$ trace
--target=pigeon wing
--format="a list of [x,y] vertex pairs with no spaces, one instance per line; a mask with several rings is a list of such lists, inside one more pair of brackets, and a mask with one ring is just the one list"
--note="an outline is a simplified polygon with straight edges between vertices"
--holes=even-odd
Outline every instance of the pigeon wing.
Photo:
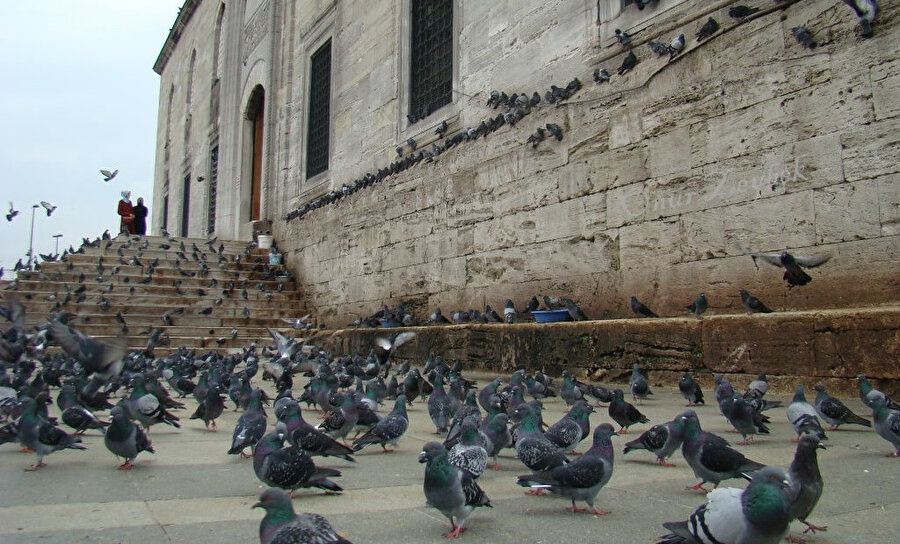
[[105,370],[114,362],[122,358],[126,351],[123,346],[105,344],[95,341],[87,335],[55,320],[50,322],[49,329],[51,335],[69,355],[75,357],[90,372],[99,372]]

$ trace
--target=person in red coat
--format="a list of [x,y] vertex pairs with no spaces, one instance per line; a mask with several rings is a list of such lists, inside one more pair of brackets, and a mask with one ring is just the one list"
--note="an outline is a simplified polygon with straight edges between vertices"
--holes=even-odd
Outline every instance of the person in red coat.
[[134,234],[134,215],[133,206],[130,200],[130,191],[121,191],[122,198],[118,203],[118,208],[117,212],[120,217],[120,233],[123,232],[130,234]]

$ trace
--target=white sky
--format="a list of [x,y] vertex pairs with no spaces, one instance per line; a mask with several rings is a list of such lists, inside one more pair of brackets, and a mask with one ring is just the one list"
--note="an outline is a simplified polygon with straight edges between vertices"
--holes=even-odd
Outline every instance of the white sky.
[[[54,252],[54,234],[63,234],[59,241],[60,252],[71,244],[77,247],[83,237],[95,238],[108,228],[114,233],[118,230],[117,203],[121,189],[131,189],[133,203],[141,195],[151,211],[159,78],[151,69],[184,0],[0,0],[0,167],[0,211],[0,265],[6,269],[5,278],[19,257],[26,261],[32,204],[45,200],[59,207],[49,219],[41,207],[35,213],[34,254]],[[100,169],[121,170],[115,179],[104,184]],[[5,218],[11,200],[20,214],[10,223]]]

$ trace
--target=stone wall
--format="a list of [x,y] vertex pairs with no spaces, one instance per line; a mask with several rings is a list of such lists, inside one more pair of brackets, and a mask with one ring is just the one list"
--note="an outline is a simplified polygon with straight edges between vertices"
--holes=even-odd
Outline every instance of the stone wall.
[[[713,314],[740,311],[739,288],[745,288],[779,311],[895,304],[900,298],[900,61],[896,1],[884,1],[873,39],[860,39],[855,16],[844,3],[827,0],[757,4],[769,12],[740,23],[726,16],[730,2],[665,1],[639,15],[632,7],[618,14],[618,0],[461,2],[455,101],[416,126],[405,125],[399,89],[403,2],[336,2],[304,15],[291,52],[294,67],[305,66],[304,33],[325,15],[333,26],[333,152],[330,172],[314,186],[300,180],[303,115],[302,85],[293,85],[289,99],[281,97],[276,130],[285,150],[274,170],[290,172],[270,208],[282,214],[325,191],[392,162],[396,145],[414,134],[425,147],[432,127],[446,117],[457,131],[498,113],[483,106],[491,89],[529,93],[579,77],[585,88],[560,108],[543,104],[521,122],[467,144],[290,222],[275,219],[275,236],[321,322],[334,327],[403,300],[422,319],[437,305],[448,310],[502,306],[506,297],[521,303],[534,294],[565,295],[579,301],[590,318],[629,317],[628,298],[633,294],[662,314],[679,316],[700,290],[706,292]],[[830,252],[835,258],[812,272],[813,283],[788,291],[777,268],[754,264],[747,252],[786,249],[799,253]],[[596,86],[589,75],[596,66],[616,70],[625,52],[610,36],[618,25],[632,33],[640,63],[632,72]],[[680,32],[687,36],[687,50],[672,61],[655,57],[644,43],[652,38],[667,42]],[[547,140],[534,148],[524,142],[536,127],[553,122],[564,127],[564,141]],[[803,49],[792,37],[791,27],[806,25],[819,41],[816,50]],[[698,44],[693,35],[710,14],[723,26],[713,38]]]

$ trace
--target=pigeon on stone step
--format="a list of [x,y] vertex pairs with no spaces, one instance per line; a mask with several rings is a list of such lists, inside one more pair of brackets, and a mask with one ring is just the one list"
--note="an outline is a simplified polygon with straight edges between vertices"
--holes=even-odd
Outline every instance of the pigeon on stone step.
[[702,390],[699,385],[688,372],[684,372],[682,377],[679,381],[679,390],[681,394],[688,402],[686,406],[690,407],[705,403],[703,396]]
[[586,401],[582,400],[576,402],[570,411],[554,424],[544,433],[544,437],[551,441],[562,452],[572,452],[576,446],[590,434],[590,425],[589,418],[594,409]]
[[629,382],[629,387],[633,396],[633,399],[639,403],[648,396],[653,394],[649,386],[647,379],[637,363],[634,362],[631,376]]
[[228,454],[239,454],[244,457],[243,450],[248,447],[253,448],[265,433],[267,422],[267,417],[261,406],[261,398],[262,392],[258,389],[254,389],[250,401],[246,410],[239,418],[234,429],[231,448],[228,450]]
[[266,514],[259,524],[260,544],[351,544],[351,542],[337,534],[328,521],[321,515],[312,513],[295,514],[289,495],[278,489],[270,488],[263,491],[258,502],[254,504],[253,508],[265,508]]
[[638,62],[637,58],[633,51],[630,48],[617,71],[618,75],[622,76],[634,68]]
[[698,317],[706,311],[708,307],[708,302],[706,297],[704,293],[700,292],[697,298],[691,304],[686,307],[687,310]]
[[854,10],[859,20],[861,30],[860,35],[864,38],[870,38],[874,35],[872,25],[878,16],[879,12],[879,7],[876,0],[844,0],[844,2]]
[[671,533],[660,538],[657,544],[685,544],[708,543],[733,544],[778,544],[789,532],[790,515],[789,482],[783,470],[776,467],[766,467],[755,474],[747,489],[719,488],[708,493],[706,503],[697,507],[687,521],[662,523]]
[[[613,426],[604,422],[595,429],[592,447],[582,456],[570,463],[540,473],[518,476],[517,483],[524,487],[548,489],[553,493],[568,497],[572,500],[571,512],[586,512],[597,515],[604,515],[610,513],[594,505],[594,501],[601,488],[607,484],[613,472],[614,464],[614,455],[611,438],[615,434]],[[577,508],[576,501],[585,501],[590,508],[589,510]]]
[[291,443],[299,446],[310,455],[314,456],[319,455],[337,457],[350,462],[356,462],[352,456],[353,450],[335,440],[323,432],[318,430],[303,419],[301,409],[298,402],[288,398],[278,416],[279,420],[285,424],[286,430],[286,439]]
[[636,298],[637,297],[632,296],[630,300],[631,308],[633,312],[639,317],[658,318],[659,316]]
[[760,8],[753,7],[753,8],[743,5],[735,5],[730,7],[728,13],[730,17],[734,19],[741,20],[760,11]]
[[814,405],[817,413],[832,427],[827,430],[836,430],[841,424],[856,424],[871,427],[871,422],[855,414],[845,405],[839,400],[829,395],[826,390],[825,385],[818,384],[813,387],[817,392]]
[[46,393],[40,393],[37,398],[25,397],[22,403],[22,414],[18,421],[18,440],[22,446],[36,453],[38,461],[25,471],[34,471],[44,466],[43,457],[58,450],[67,449],[78,449],[83,450],[87,448],[81,445],[80,437],[69,435],[39,415],[39,403],[49,404],[50,400]]
[[717,21],[713,18],[709,17],[706,22],[702,25],[696,34],[697,41],[702,41],[709,38],[718,31],[720,27]]
[[208,432],[215,432],[217,427],[215,421],[223,413],[225,405],[224,397],[221,393],[220,385],[216,385],[210,388],[203,402],[199,403],[197,408],[189,419],[202,419]]
[[819,469],[817,457],[817,449],[825,449],[816,436],[804,435],[799,442],[792,462],[788,471],[788,479],[790,483],[789,497],[791,501],[790,513],[792,518],[797,519],[808,526],[805,532],[825,531],[827,527],[816,526],[805,520],[815,507],[823,491],[824,484]]
[[686,461],[691,467],[696,477],[700,478],[701,482],[687,488],[694,490],[705,490],[703,484],[710,482],[717,486],[723,480],[741,477],[746,473],[761,469],[764,465],[748,459],[741,453],[729,447],[728,442],[721,437],[702,430],[696,412],[690,409],[679,416],[684,426],[684,440],[682,444],[682,454]]
[[478,433],[477,423],[471,420],[463,421],[459,441],[449,450],[449,460],[450,464],[462,470],[467,472],[474,478],[479,478],[484,471],[487,463],[488,454],[483,444],[484,440]]
[[449,461],[449,454],[442,444],[435,442],[427,442],[418,457],[419,463],[426,463],[424,475],[424,492],[427,504],[438,510],[451,521],[451,531],[443,536],[447,538],[458,538],[466,528],[466,523],[471,512],[477,507],[491,507],[490,500],[470,474],[451,465]]
[[611,418],[622,427],[617,434],[627,434],[627,429],[632,425],[638,423],[648,423],[649,419],[638,410],[631,404],[624,400],[624,394],[620,388],[613,391],[613,398],[609,405],[608,411]]
[[794,428],[799,438],[805,434],[813,434],[823,441],[828,439],[827,438],[819,420],[815,408],[805,400],[804,386],[801,384],[796,386],[795,393],[791,403],[787,406],[787,418]]
[[139,425],[129,420],[121,407],[117,406],[110,411],[111,423],[104,436],[104,443],[107,449],[118,457],[124,458],[125,462],[117,468],[121,470],[130,470],[133,466],[133,461],[140,452],[145,451],[152,453],[156,453],[149,439]]
[[395,446],[408,429],[409,421],[406,409],[407,398],[402,394],[397,396],[393,410],[362,436],[355,440],[353,444],[353,451],[357,452],[369,445],[374,444],[380,444],[385,452],[394,451],[386,449],[388,444]]
[[883,398],[876,397],[872,404],[874,427],[877,434],[892,444],[894,451],[887,456],[891,457],[900,457],[900,412],[888,409]]
[[669,45],[670,57],[670,61],[684,50],[685,44],[685,39],[684,34],[680,34],[671,41]]
[[341,472],[333,469],[316,467],[310,456],[298,446],[292,445],[284,446],[285,432],[284,424],[278,423],[275,431],[265,434],[259,441],[254,449],[253,458],[254,473],[265,484],[274,487],[289,490],[291,497],[297,488],[315,488],[322,489],[328,492],[343,492],[343,487],[327,478],[341,476]]
[[770,313],[773,311],[770,309],[756,297],[750,294],[744,289],[739,290],[743,306],[751,313]]
[[633,450],[640,449],[648,450],[657,456],[659,464],[664,467],[671,467],[676,466],[669,463],[665,460],[679,449],[683,441],[684,424],[680,414],[672,421],[655,425],[643,433],[636,439],[625,444],[623,455]]

